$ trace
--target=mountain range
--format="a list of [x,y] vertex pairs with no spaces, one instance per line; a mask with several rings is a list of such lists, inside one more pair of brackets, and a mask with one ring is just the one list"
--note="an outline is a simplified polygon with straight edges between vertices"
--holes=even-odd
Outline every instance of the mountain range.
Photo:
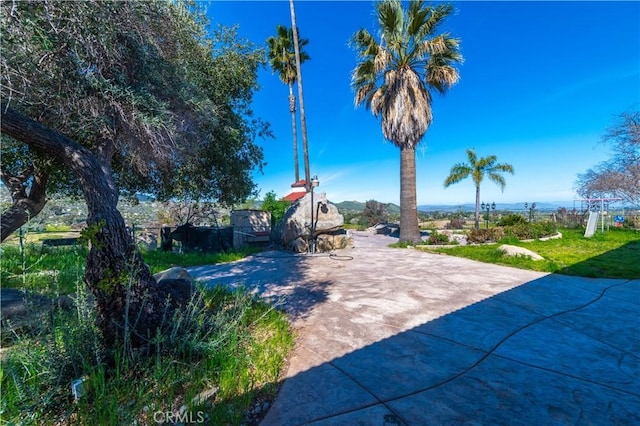
[[[447,205],[418,205],[417,210],[423,212],[436,212],[475,211],[475,203],[463,203],[465,204]],[[574,205],[574,201],[559,201],[555,202],[536,202],[536,211],[554,211],[562,207],[569,209],[573,209]],[[334,203],[340,211],[352,211],[359,212],[364,210],[366,203],[358,201],[342,201],[344,202]],[[505,211],[523,211],[527,210],[524,202],[520,203],[496,203],[496,210]],[[390,203],[388,209],[389,213],[399,213],[400,209],[398,205]],[[581,208],[577,203],[575,208]]]

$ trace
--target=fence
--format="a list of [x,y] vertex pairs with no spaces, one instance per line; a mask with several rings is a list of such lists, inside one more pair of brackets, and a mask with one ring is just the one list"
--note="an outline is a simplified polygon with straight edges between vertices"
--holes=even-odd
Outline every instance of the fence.
[[[585,227],[589,216],[589,210],[565,209],[560,209],[556,211],[493,211],[488,214],[485,210],[480,212],[479,224],[480,228],[495,226],[505,217],[509,215],[519,215],[531,222],[542,222],[551,221],[556,223],[560,226],[570,228]],[[611,209],[598,217],[598,230],[610,229],[612,227],[624,227],[636,229],[640,229],[640,210],[628,209]],[[450,218],[424,221],[420,223],[421,228],[426,229],[472,229],[475,225],[474,212],[464,212],[464,213],[453,214]]]

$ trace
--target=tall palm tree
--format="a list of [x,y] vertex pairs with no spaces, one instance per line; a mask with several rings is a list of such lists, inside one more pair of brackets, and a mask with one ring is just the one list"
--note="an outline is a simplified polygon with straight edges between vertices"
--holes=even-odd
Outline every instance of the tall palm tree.
[[480,209],[480,185],[484,178],[486,176],[500,187],[503,192],[506,184],[505,179],[500,173],[514,173],[514,169],[512,165],[504,163],[500,163],[496,164],[497,157],[492,155],[478,159],[474,149],[467,149],[468,162],[455,164],[451,169],[450,173],[444,183],[444,187],[446,188],[471,176],[476,187],[475,210],[475,229],[479,229]]
[[289,0],[290,6],[290,11],[292,26],[295,56],[296,61],[295,61],[297,73],[297,81],[302,133],[303,150],[305,173],[305,184],[307,192],[311,190],[310,170],[309,163],[308,146],[306,124],[306,117],[305,113],[301,67],[302,60],[301,55],[298,30],[297,28],[295,11],[294,0]]
[[[293,30],[282,25],[278,25],[276,29],[277,35],[267,38],[268,50],[268,55],[271,67],[274,73],[278,73],[279,77],[283,83],[288,85],[289,89],[289,106],[291,117],[293,140],[293,152],[295,176],[295,182],[299,181],[298,151],[296,121],[296,101],[293,89],[294,84],[297,79],[296,57],[294,45],[294,39]],[[303,62],[311,58],[305,51],[300,51],[300,61]],[[299,39],[298,43],[301,48],[308,44],[308,39]]]
[[379,43],[365,28],[360,30],[353,36],[353,42],[358,52],[358,63],[352,75],[352,86],[355,91],[355,106],[364,104],[376,117],[380,117],[384,137],[400,149],[400,241],[420,242],[416,200],[416,180],[415,149],[422,139],[432,121],[432,89],[443,94],[459,80],[459,74],[454,65],[463,61],[459,49],[459,41],[447,33],[435,34],[440,24],[453,10],[453,6],[444,4],[435,6],[427,5],[422,1],[412,1],[406,11],[399,0],[385,0],[376,4],[377,19],[380,28],[381,38]]

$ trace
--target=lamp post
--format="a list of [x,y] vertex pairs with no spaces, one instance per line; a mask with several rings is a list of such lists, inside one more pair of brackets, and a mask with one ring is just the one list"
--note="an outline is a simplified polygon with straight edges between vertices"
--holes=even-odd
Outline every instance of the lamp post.
[[529,209],[529,222],[532,222],[533,216],[533,212],[536,207],[536,203],[534,201],[529,208],[529,204],[527,203],[524,204],[525,208],[525,209]]
[[480,207],[484,210],[486,210],[486,227],[488,230],[489,226],[489,213],[491,209],[494,210],[496,209],[496,205],[495,202],[492,202],[491,204],[483,202]]
[[310,247],[310,251],[313,255],[315,252],[315,232],[314,209],[314,188],[319,187],[319,181],[317,175],[314,175],[310,181],[311,203],[311,232]]

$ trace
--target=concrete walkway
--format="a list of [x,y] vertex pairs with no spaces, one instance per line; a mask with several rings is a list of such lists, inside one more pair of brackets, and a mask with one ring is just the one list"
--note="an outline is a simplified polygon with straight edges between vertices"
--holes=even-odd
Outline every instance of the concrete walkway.
[[262,425],[446,425],[469,424],[533,425],[566,424],[621,425],[640,424],[640,280],[613,280],[580,278],[520,270],[409,249],[392,249],[385,247],[393,238],[365,233],[354,233],[356,248],[336,252],[339,257],[292,255],[280,252],[267,252],[230,264],[189,269],[193,276],[213,284],[244,286],[281,305],[290,315],[297,334],[297,342],[280,392]]

